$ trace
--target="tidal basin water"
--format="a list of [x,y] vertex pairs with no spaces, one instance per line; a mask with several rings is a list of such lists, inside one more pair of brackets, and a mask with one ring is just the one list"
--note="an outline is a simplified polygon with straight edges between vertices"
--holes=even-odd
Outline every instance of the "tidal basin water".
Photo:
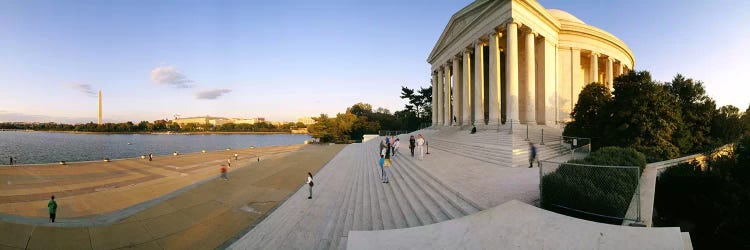
[[31,164],[82,161],[103,160],[104,158],[115,159],[139,157],[152,152],[156,155],[167,155],[177,151],[181,153],[220,150],[228,148],[240,148],[301,144],[312,138],[308,135],[300,134],[85,134],[13,131],[0,131],[0,166],[9,164],[9,157],[13,157],[16,164]]

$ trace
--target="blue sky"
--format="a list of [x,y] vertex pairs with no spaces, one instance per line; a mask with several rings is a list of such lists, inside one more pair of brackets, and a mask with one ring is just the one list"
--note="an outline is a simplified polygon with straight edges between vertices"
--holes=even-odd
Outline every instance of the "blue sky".
[[[105,121],[119,122],[170,118],[175,114],[186,116],[210,115],[234,117],[265,117],[272,120],[294,120],[298,117],[339,112],[359,101],[394,110],[403,109],[404,102],[398,96],[402,84],[413,88],[429,84],[429,66],[425,60],[452,14],[471,2],[467,0],[363,1],[280,1],[0,1],[0,121],[18,120],[72,122],[95,121],[97,98],[90,93],[103,90]],[[593,1],[539,1],[543,6],[568,11],[587,23],[601,28],[619,37],[631,48],[636,56],[636,69],[647,69],[658,80],[670,80],[677,72],[704,81],[709,94],[721,105],[732,104],[744,110],[750,102],[745,95],[750,86],[739,74],[748,68],[750,33],[746,27],[750,18],[741,11],[750,9],[750,3],[745,1],[682,1]]]

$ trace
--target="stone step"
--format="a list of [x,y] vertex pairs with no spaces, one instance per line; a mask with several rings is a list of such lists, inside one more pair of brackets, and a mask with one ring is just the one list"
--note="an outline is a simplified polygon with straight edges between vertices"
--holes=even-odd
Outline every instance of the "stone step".
[[[378,177],[376,174],[375,164],[371,161],[366,161],[360,164],[366,173],[367,179],[367,184],[368,196],[370,199],[370,206],[369,204],[370,212],[370,230],[382,230],[384,226],[383,219],[380,210],[381,203],[377,196],[377,185],[382,184],[378,181]],[[366,160],[367,158],[363,157],[360,159]]]
[[348,208],[351,204],[351,200],[353,196],[354,185],[356,178],[353,177],[357,175],[352,171],[354,165],[350,165],[345,167],[348,173],[347,178],[348,178],[347,185],[342,187],[342,188],[346,190],[344,197],[342,201],[338,207],[336,216],[330,221],[334,221],[333,226],[327,234],[327,235],[323,240],[327,243],[319,244],[318,249],[327,249],[336,248],[336,245],[339,240],[341,233],[340,233],[343,228],[348,210]]
[[[278,209],[249,232],[250,237],[242,241],[250,244],[246,248],[265,248],[269,245],[278,245],[282,241],[284,237],[280,237],[278,233],[287,229],[289,225],[295,224],[301,220],[302,216],[306,211],[298,209],[300,207],[307,207],[309,202],[307,195],[307,188],[304,183],[300,188],[283,203],[279,205]],[[330,170],[335,167],[325,167],[318,172],[315,176],[315,182],[320,183],[316,191],[323,192],[336,184],[334,183],[329,183],[335,171]],[[339,154],[331,160],[330,164],[335,165],[349,158],[346,154]],[[280,234],[285,236],[288,234]]]
[[[353,223],[349,230],[363,230],[364,226],[363,227],[364,219],[363,207],[364,201],[364,194],[365,190],[363,184],[366,177],[361,170],[362,165],[355,165],[356,171],[362,174],[359,176],[356,186],[357,189],[356,194],[356,200],[354,204],[354,213],[352,219]],[[348,234],[348,231],[344,234]]]
[[417,185],[417,183],[402,171],[399,166],[394,166],[388,169],[388,174],[392,174],[391,183],[389,184],[398,184],[405,188],[407,197],[411,195],[418,205],[424,208],[425,213],[421,213],[417,214],[420,218],[422,222],[422,225],[425,225],[447,220],[448,216],[444,213],[436,202],[430,199],[427,193],[422,187]]
[[442,183],[438,180],[429,174],[421,167],[418,164],[414,158],[406,157],[404,159],[400,159],[405,163],[405,169],[412,172],[412,174],[421,180],[439,193],[442,198],[448,202],[454,207],[458,209],[463,215],[468,215],[480,211],[479,207],[463,198],[456,192]]
[[341,208],[341,217],[337,218],[338,222],[334,230],[334,234],[332,238],[332,243],[330,248],[337,248],[341,241],[341,237],[346,235],[352,226],[353,220],[354,207],[357,199],[356,194],[359,179],[362,173],[355,171],[357,164],[351,164],[348,168],[352,170],[350,176],[352,180],[348,186],[342,188],[348,189],[349,195],[346,199],[346,205]]
[[416,173],[412,172],[412,170],[408,163],[402,160],[399,160],[396,168],[403,174],[408,177],[427,195],[429,199],[439,207],[442,213],[446,218],[442,218],[437,222],[442,221],[449,219],[452,219],[461,217],[465,215],[460,209],[456,207],[449,201],[442,196],[436,188],[423,179],[418,177]]

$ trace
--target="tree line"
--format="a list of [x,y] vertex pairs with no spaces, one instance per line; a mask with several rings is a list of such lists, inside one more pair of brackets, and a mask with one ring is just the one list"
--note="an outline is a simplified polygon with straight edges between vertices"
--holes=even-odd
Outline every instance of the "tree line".
[[364,134],[378,134],[379,130],[404,131],[412,131],[420,128],[431,122],[432,102],[432,87],[413,89],[401,86],[401,98],[408,101],[404,109],[393,112],[384,108],[378,108],[373,110],[372,105],[365,103],[357,103],[347,108],[345,112],[339,113],[334,117],[330,117],[326,114],[322,114],[318,117],[313,118],[316,122],[308,127],[308,131],[313,138],[319,138],[321,142],[340,142],[344,143],[352,141],[361,141]]
[[230,123],[217,126],[207,123],[203,124],[195,123],[190,123],[181,125],[172,121],[159,120],[154,122],[142,121],[136,124],[130,121],[121,123],[105,123],[100,125],[92,122],[79,124],[45,123],[0,123],[0,129],[13,129],[24,130],[47,131],[99,132],[106,133],[138,133],[161,132],[263,132],[289,132],[293,129],[298,128],[304,128],[307,126],[300,122],[295,123],[291,122],[278,125],[265,122],[261,122],[253,124],[238,124]]
[[714,100],[707,95],[702,82],[687,78],[679,74],[670,82],[659,82],[652,80],[649,71],[632,71],[614,79],[614,91],[599,83],[588,84],[582,91],[571,115],[572,121],[565,126],[564,135],[592,138],[592,146],[596,148],[608,146],[631,147],[645,154],[649,162],[672,159],[682,155],[704,152],[725,144],[737,141],[743,134],[750,135],[750,106],[742,113],[739,108],[729,105],[717,108]]

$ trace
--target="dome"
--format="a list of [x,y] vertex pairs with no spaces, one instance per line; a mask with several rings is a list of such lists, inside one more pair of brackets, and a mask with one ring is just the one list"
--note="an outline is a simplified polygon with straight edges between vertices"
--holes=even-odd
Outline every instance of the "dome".
[[569,13],[565,11],[557,9],[547,9],[547,12],[560,21],[564,21],[576,23],[585,24],[585,23],[576,17]]

